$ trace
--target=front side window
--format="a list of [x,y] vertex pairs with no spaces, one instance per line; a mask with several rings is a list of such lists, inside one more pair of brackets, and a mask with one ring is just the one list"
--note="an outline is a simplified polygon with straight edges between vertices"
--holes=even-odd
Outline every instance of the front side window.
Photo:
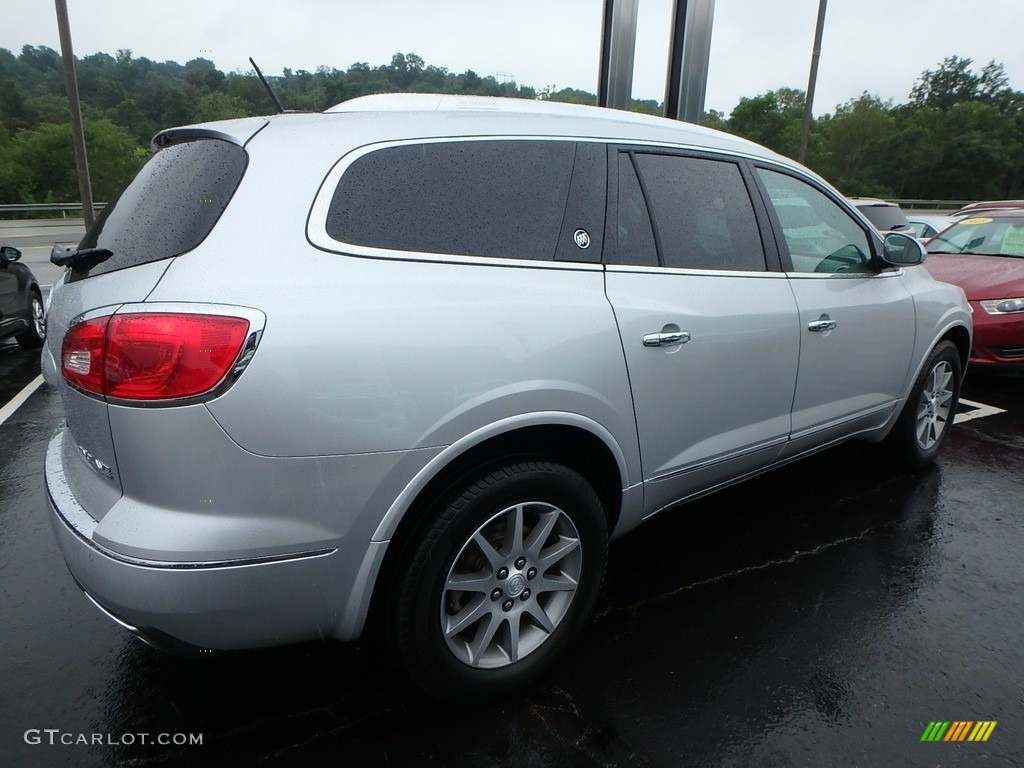
[[575,155],[575,142],[563,141],[490,140],[439,142],[387,147],[357,158],[343,174],[329,206],[326,224],[328,236],[343,243],[381,249],[425,253],[544,260],[553,260],[565,211]]
[[779,221],[792,264],[792,272],[830,273],[843,272],[866,273],[875,271],[871,268],[871,249],[867,234],[848,214],[826,195],[808,183],[785,174],[758,167],[758,173],[766,189]]
[[634,158],[641,182],[648,197],[662,266],[689,269],[765,271],[765,257],[751,201],[738,166],[735,162],[671,155],[636,153]]

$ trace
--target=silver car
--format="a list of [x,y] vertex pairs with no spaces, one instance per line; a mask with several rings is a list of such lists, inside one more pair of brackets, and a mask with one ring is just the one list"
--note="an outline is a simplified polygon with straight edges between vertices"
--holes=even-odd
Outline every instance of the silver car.
[[55,527],[68,567],[85,593],[112,618],[157,647],[227,651],[326,638],[352,640],[374,621],[415,683],[439,698],[470,701],[502,695],[532,681],[552,665],[584,624],[601,587],[608,542],[670,507],[854,437],[886,443],[912,467],[932,462],[949,432],[971,341],[971,315],[960,289],[934,281],[921,267],[921,245],[903,234],[882,238],[832,187],[795,163],[747,141],[682,123],[587,107],[480,98],[398,95],[351,100],[320,114],[286,114],[170,129],[154,138],[155,155],[74,250],[53,253],[68,268],[53,293],[43,369],[62,397],[66,416],[49,445],[45,472]]

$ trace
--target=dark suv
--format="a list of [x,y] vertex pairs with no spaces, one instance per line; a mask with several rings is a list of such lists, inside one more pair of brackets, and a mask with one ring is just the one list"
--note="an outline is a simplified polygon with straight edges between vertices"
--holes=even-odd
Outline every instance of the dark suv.
[[23,264],[17,263],[21,257],[21,252],[16,248],[7,245],[0,247],[0,340],[13,335],[23,348],[33,349],[42,346],[46,335],[46,322],[42,295],[38,282],[29,268]]

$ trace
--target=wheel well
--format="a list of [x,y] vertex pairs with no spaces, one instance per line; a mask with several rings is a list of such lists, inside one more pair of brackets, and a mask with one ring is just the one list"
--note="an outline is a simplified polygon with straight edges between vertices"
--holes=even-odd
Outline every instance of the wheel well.
[[614,455],[601,439],[581,428],[562,425],[548,425],[521,428],[492,438],[470,449],[453,460],[428,482],[407,510],[389,544],[372,596],[368,624],[379,628],[381,608],[391,590],[398,566],[406,561],[410,545],[414,545],[419,534],[430,525],[435,512],[474,478],[511,462],[534,460],[549,461],[567,466],[582,475],[592,486],[600,499],[606,516],[609,533],[613,530],[620,514],[622,495],[622,478]]
[[966,371],[970,353],[971,342],[970,335],[966,328],[958,326],[949,330],[942,338],[942,340],[948,340],[953,342],[958,350],[961,362],[961,371]]

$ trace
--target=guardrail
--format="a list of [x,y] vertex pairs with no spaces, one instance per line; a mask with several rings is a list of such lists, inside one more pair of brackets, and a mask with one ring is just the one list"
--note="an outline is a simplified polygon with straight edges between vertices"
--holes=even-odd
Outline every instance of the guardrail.
[[[83,209],[82,203],[70,203],[0,204],[0,218],[13,218],[8,214],[35,214],[60,213],[62,218],[67,218],[68,213],[77,214],[77,217],[81,217]],[[95,202],[93,206],[95,213],[100,211],[108,204],[104,202]]]
[[948,210],[952,211],[957,210],[974,201],[970,200],[940,200],[918,199],[887,199],[887,202],[895,203],[904,209],[913,210],[917,209],[922,210]]

